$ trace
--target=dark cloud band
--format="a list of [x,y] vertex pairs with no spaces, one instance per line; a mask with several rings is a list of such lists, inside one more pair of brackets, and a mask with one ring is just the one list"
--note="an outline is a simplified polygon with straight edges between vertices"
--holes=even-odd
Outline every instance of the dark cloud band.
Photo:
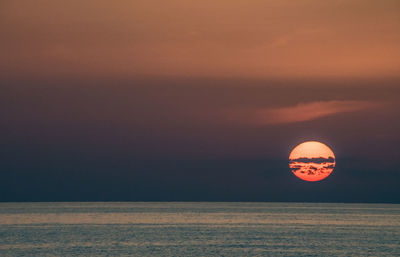
[[318,164],[327,163],[334,163],[335,161],[336,160],[332,157],[326,158],[320,157],[318,158],[302,158],[292,159],[291,158],[290,163],[314,163]]

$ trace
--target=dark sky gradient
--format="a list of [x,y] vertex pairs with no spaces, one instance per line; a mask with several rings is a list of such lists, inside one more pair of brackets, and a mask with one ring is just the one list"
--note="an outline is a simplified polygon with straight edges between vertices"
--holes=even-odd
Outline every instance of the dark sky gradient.
[[[9,81],[0,89],[1,145],[0,201],[123,200],[145,201],[150,200],[245,201],[400,202],[400,170],[399,166],[400,124],[400,93],[398,80],[344,80],[340,81],[306,80],[286,81],[280,80],[212,79],[143,78],[134,80],[89,81],[79,80],[39,81]],[[232,119],[232,112],[243,110],[274,109],[310,102],[329,102],[333,100],[378,103],[367,109],[335,113],[306,121],[269,124],[253,122],[238,114],[239,119]],[[291,174],[288,165],[288,156],[292,148],[305,140],[318,140],[329,145],[335,153],[337,164],[331,176],[320,182],[303,182]]]
[[[189,1],[185,0],[106,0],[65,1],[43,0],[1,0],[0,9],[0,201],[100,201],[104,200],[161,201],[269,201],[342,202],[400,202],[400,0],[306,0],[302,1],[224,0]],[[312,183],[301,181],[292,174],[288,166],[288,154],[298,143],[315,139],[331,147],[336,157],[336,168],[326,180]]]

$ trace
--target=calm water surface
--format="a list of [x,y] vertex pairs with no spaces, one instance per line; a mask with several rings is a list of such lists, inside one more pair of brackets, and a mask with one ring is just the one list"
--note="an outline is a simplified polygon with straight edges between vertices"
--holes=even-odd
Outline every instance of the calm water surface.
[[311,204],[289,203],[0,203],[0,256],[400,256],[400,205],[370,204]]

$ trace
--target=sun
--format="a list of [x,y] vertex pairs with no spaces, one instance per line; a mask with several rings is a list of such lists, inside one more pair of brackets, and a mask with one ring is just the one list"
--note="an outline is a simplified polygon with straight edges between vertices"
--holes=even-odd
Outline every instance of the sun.
[[320,142],[314,141],[309,141],[302,143],[295,147],[290,154],[289,159],[289,166],[294,175],[303,180],[308,181],[319,181],[324,179],[329,176],[332,172],[335,166],[335,156],[333,152],[329,147],[324,144]]

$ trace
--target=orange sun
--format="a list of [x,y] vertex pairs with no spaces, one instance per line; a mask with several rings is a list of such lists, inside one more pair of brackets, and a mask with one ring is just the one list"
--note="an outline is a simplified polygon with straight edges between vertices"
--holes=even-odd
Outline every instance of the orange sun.
[[295,147],[290,154],[289,159],[289,166],[294,175],[303,180],[308,181],[319,181],[329,176],[332,172],[335,166],[335,158],[334,154],[330,148],[324,144],[316,141],[309,141],[302,143]]

